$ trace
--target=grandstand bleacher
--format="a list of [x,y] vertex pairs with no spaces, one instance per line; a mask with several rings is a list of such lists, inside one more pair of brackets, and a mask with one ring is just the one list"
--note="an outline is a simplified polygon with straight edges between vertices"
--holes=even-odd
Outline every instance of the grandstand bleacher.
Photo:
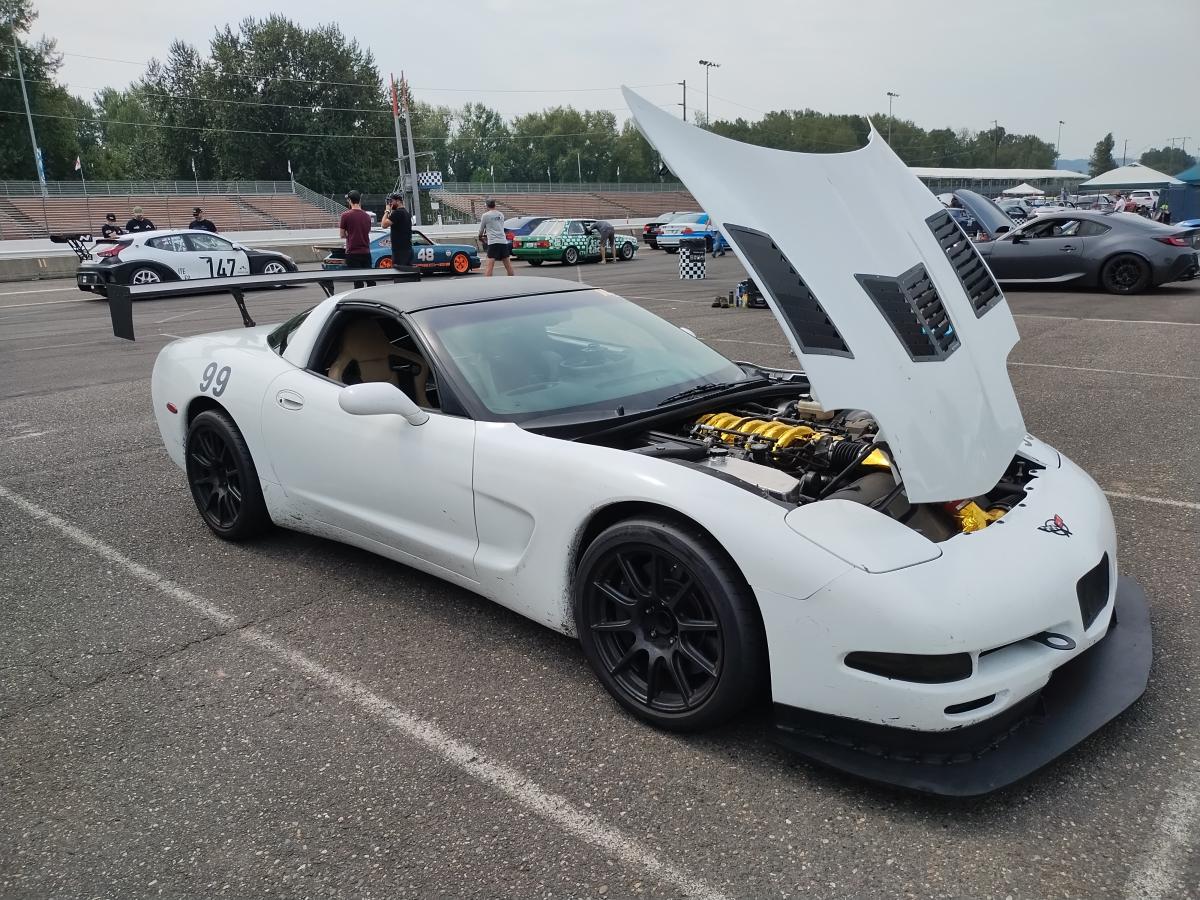
[[184,228],[192,219],[192,208],[199,206],[220,231],[241,231],[335,227],[337,223],[336,205],[305,189],[307,196],[288,192],[241,190],[214,191],[205,193],[171,193],[133,190],[119,194],[109,182],[104,193],[58,193],[43,197],[37,189],[18,192],[10,189],[0,195],[0,239],[35,238],[62,232],[99,232],[106,213],[113,212],[122,227],[131,216],[134,207],[141,206],[144,214],[159,228]]

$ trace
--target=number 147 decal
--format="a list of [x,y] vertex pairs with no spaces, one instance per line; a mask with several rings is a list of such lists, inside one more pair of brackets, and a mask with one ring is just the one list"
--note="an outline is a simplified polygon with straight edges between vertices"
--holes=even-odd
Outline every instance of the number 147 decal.
[[236,264],[236,258],[222,257],[215,258],[208,256],[199,257],[207,263],[209,271],[209,277],[230,277],[235,274]]

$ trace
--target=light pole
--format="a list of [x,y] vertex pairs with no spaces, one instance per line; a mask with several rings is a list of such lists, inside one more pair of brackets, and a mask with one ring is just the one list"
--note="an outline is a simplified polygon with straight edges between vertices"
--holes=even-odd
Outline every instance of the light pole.
[[993,168],[997,166],[998,148],[1001,140],[999,127],[998,124],[998,120],[992,120],[993,127],[995,134],[995,140],[993,158]]
[[711,125],[709,106],[709,75],[711,68],[720,67],[720,64],[712,61],[701,59],[698,63],[705,68],[706,106],[706,116],[705,125]]
[[687,121],[687,83],[685,79],[677,84],[682,87],[682,94],[683,100],[680,106],[682,106],[683,113],[682,117],[685,122]]
[[1056,144],[1056,158],[1061,157],[1061,138],[1062,126],[1066,123],[1062,120],[1058,120],[1058,136]]
[[887,140],[890,147],[892,135],[892,123],[893,119],[892,110],[892,106],[894,99],[898,99],[900,96],[897,92],[887,91],[886,95],[889,101],[888,127]]

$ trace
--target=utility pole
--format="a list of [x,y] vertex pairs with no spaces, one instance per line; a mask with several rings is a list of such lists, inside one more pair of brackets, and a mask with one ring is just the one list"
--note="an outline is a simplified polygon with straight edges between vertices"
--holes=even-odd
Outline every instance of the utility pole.
[[1056,143],[1056,159],[1061,156],[1061,139],[1062,127],[1065,123],[1064,120],[1058,120],[1058,135]]
[[415,149],[413,141],[411,123],[411,107],[407,82],[402,71],[401,78],[401,83],[406,135],[409,154],[411,179],[410,184],[412,200],[412,208],[413,224],[418,226],[422,225],[419,192],[419,187],[417,183],[417,166]]
[[998,149],[1000,142],[1000,135],[998,123],[998,120],[992,120],[994,133],[995,133],[995,140],[993,158],[993,169],[997,166]]
[[577,180],[580,185],[582,185],[581,160],[581,155],[579,150],[577,148]]
[[31,145],[42,196],[44,197],[48,194],[43,163],[33,124],[20,55],[15,23],[13,29],[13,48],[24,105],[31,141]]
[[701,59],[698,63],[705,67],[705,86],[706,90],[705,97],[706,101],[705,114],[705,124],[710,126],[711,122],[709,104],[709,75],[711,68],[720,67],[720,64],[712,61]]
[[892,132],[892,123],[893,119],[892,110],[892,106],[894,99],[898,99],[900,96],[899,94],[891,91],[887,91],[886,95],[889,101],[888,125],[887,142],[891,146]]
[[1123,159],[1122,164],[1123,166],[1127,164],[1127,155],[1128,141],[1127,137],[1124,141]]
[[685,78],[684,80],[678,83],[676,83],[682,87],[682,92],[683,100],[681,104],[683,111],[683,121],[687,122],[687,83]]

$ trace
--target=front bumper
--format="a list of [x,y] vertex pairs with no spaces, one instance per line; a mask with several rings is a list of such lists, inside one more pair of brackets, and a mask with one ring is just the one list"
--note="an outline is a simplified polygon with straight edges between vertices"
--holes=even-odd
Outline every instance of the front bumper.
[[998,716],[956,730],[930,732],[877,725],[775,704],[777,736],[785,746],[819,763],[877,782],[943,796],[968,797],[990,793],[1024,778],[1080,743],[1135,702],[1146,689],[1152,658],[1151,626],[1145,594],[1136,582],[1123,577],[1118,580],[1112,623],[1104,638],[1054,671],[1044,688]]

